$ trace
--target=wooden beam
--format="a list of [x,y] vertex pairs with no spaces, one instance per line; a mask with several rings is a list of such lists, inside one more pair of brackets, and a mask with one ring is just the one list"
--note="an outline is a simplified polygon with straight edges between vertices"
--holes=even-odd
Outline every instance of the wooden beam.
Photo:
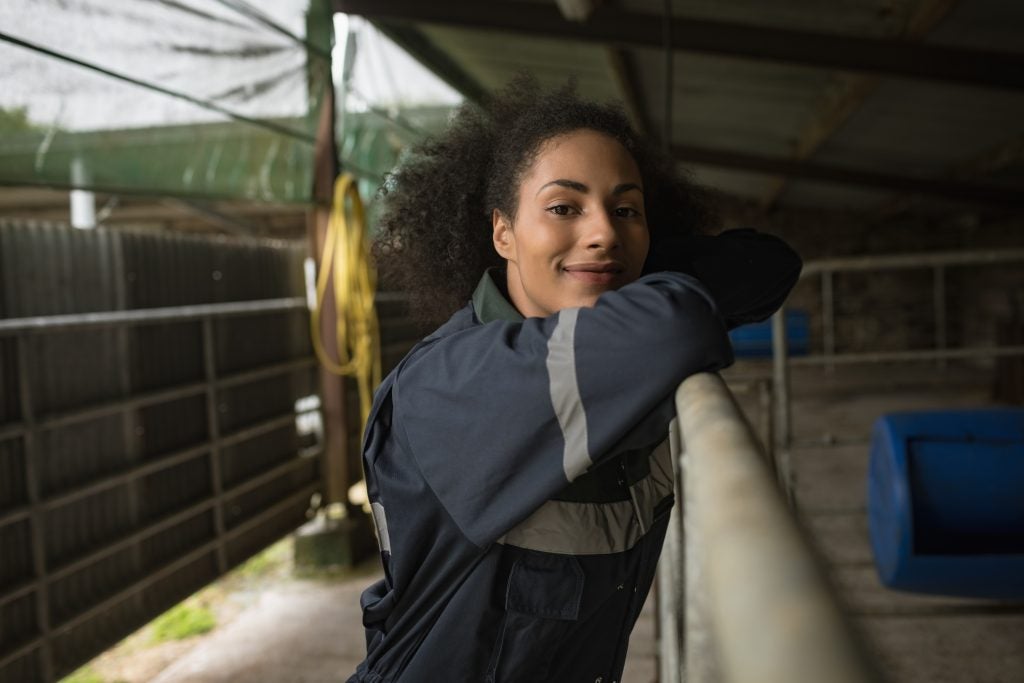
[[622,96],[622,100],[636,129],[643,135],[653,135],[657,137],[652,127],[650,117],[645,105],[645,101],[638,89],[635,66],[629,55],[619,48],[607,48],[606,53],[610,70]]
[[[673,46],[680,51],[713,54],[732,57],[800,64],[814,67],[872,73],[889,76],[957,82],[979,86],[1024,89],[1024,54],[1000,52],[911,43],[903,40],[871,38],[793,30],[718,21],[677,18],[672,21]],[[554,5],[504,0],[451,0],[432,2],[417,0],[334,0],[335,10],[379,21],[433,24],[528,34],[532,36],[597,42],[610,45],[660,48],[663,24],[660,16],[623,11],[609,6],[600,6],[586,22],[567,21]]]
[[732,151],[711,149],[687,145],[673,145],[672,150],[674,156],[683,163],[705,165],[829,183],[874,188],[887,191],[936,196],[948,200],[995,205],[1017,209],[1024,208],[1024,194],[1017,189],[993,186],[961,181],[912,177],[806,162],[795,161],[787,158],[774,158]]
[[[794,148],[793,159],[799,161],[809,159],[827,140],[831,138],[877,89],[881,82],[881,78],[873,75],[853,74],[844,74],[839,77],[841,85],[838,94],[832,94],[823,102],[807,127],[799,134]],[[925,0],[908,20],[901,37],[907,40],[918,40],[930,33],[949,13],[958,0]],[[772,179],[769,189],[760,200],[761,210],[770,211],[789,183],[786,178],[778,177]]]

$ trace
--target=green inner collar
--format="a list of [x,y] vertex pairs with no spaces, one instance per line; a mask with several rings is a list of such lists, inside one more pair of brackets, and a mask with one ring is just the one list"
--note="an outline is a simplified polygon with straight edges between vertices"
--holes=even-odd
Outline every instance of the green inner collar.
[[504,279],[505,275],[503,270],[496,268],[491,268],[484,273],[472,297],[473,306],[477,316],[483,324],[496,320],[503,320],[513,322],[521,322],[525,319],[507,299],[498,283],[499,278]]

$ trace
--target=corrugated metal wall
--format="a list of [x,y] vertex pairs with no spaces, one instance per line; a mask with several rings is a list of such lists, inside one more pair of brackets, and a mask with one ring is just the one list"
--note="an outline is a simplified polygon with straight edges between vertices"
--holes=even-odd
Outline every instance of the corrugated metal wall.
[[[317,392],[317,377],[308,337],[308,315],[303,304],[302,247],[154,234],[0,226],[0,674],[0,681],[18,683],[57,679],[304,521],[311,494],[320,490],[319,450],[296,427],[296,400]],[[189,307],[148,320],[90,321],[77,314],[122,311],[121,318],[163,307]],[[48,315],[45,330],[11,321]],[[52,316],[73,316],[57,327]]]

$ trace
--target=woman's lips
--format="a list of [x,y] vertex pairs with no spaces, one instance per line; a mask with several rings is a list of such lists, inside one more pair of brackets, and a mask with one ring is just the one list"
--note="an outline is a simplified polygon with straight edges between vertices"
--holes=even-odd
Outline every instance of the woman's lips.
[[575,279],[589,285],[612,285],[624,270],[624,266],[617,262],[597,262],[589,263],[572,264],[564,267],[565,272]]

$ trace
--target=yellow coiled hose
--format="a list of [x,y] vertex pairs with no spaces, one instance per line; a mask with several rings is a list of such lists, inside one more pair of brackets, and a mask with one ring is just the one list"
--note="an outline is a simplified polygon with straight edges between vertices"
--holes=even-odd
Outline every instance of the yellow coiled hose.
[[[373,390],[381,380],[381,365],[378,321],[375,308],[376,275],[370,256],[363,204],[354,177],[345,173],[335,183],[333,201],[317,276],[316,302],[311,314],[311,327],[314,349],[321,363],[333,374],[354,376],[358,386],[361,419],[364,429],[371,409]],[[336,315],[335,337],[337,362],[326,353],[321,328],[321,312],[329,283],[333,283],[333,296]]]

